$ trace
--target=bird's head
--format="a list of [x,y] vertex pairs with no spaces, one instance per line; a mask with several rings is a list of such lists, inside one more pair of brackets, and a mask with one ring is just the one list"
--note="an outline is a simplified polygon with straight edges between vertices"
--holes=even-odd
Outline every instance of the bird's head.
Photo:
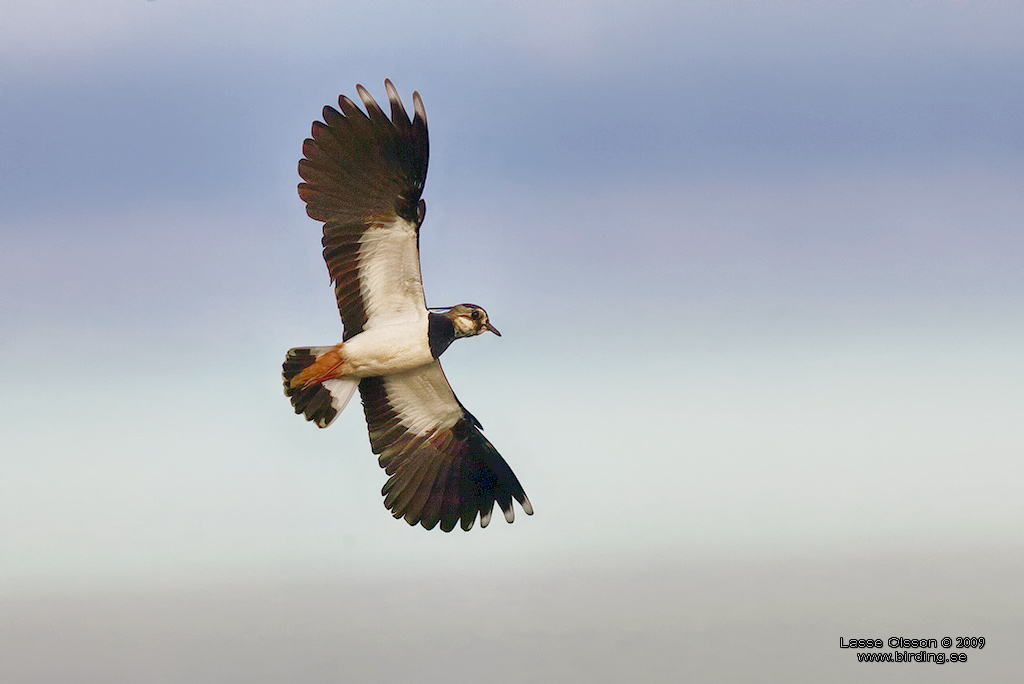
[[442,314],[451,320],[454,326],[456,338],[467,337],[480,334],[485,331],[489,331],[501,337],[501,334],[489,321],[486,311],[477,305],[464,303],[452,307]]

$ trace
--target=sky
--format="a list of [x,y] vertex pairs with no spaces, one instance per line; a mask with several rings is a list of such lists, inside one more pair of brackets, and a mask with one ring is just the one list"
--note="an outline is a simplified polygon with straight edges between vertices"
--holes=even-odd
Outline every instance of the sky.
[[[0,8],[0,378],[0,679],[17,682],[449,681],[454,674],[484,671],[493,682],[690,678],[699,681],[1012,681],[1024,623],[1021,481],[1024,477],[1024,274],[1024,7],[1006,2],[386,2],[123,0],[6,0]],[[502,333],[453,344],[442,359],[450,382],[520,479],[537,513],[450,535],[395,522],[381,504],[383,482],[357,406],[320,431],[293,414],[279,383],[285,349],[338,342],[342,333],[314,223],[294,191],[302,142],[323,107],[362,84],[383,101],[383,78],[424,97],[432,143],[420,256],[429,305],[479,302]],[[959,664],[862,665],[839,637],[930,637],[987,636],[990,644]]]

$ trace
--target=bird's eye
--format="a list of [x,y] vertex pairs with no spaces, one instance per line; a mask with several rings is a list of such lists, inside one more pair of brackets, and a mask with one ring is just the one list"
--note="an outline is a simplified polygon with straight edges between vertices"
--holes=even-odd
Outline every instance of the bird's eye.
[[476,310],[472,311],[471,316],[472,320],[476,321],[480,320],[481,316],[481,312],[479,310]]

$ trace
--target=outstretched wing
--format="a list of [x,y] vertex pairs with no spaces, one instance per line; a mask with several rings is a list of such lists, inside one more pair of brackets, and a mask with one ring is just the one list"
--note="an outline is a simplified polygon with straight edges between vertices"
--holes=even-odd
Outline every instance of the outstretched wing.
[[427,315],[419,265],[418,232],[426,208],[421,198],[428,165],[428,134],[424,107],[418,93],[413,93],[414,117],[411,122],[391,81],[384,81],[392,108],[390,120],[362,85],[356,87],[366,109],[366,114],[344,95],[339,97],[340,112],[328,106],[323,109],[324,122],[312,123],[312,138],[305,140],[298,172],[305,182],[298,184],[299,195],[306,203],[308,216],[324,222],[324,256],[332,278],[347,340],[368,327],[419,319]]
[[526,514],[533,514],[532,506],[521,485],[509,466],[482,433],[480,423],[462,407],[449,386],[439,363],[435,361],[423,367],[395,375],[363,378],[359,385],[373,452],[379,455],[379,463],[391,477],[383,487],[384,503],[396,518],[403,517],[411,525],[419,524],[430,530],[439,523],[444,532],[451,531],[460,520],[463,530],[469,530],[479,514],[481,528],[489,524],[494,503],[498,503],[509,523],[515,518],[511,500],[517,500]]

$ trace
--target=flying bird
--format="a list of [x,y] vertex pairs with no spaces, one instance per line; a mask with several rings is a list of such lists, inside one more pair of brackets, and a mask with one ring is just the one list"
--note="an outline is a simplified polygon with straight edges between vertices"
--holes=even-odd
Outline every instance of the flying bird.
[[382,489],[384,504],[396,518],[404,518],[409,524],[451,531],[457,524],[469,531],[478,516],[482,527],[487,527],[496,502],[510,524],[514,519],[513,498],[527,515],[534,510],[514,472],[482,433],[482,425],[456,398],[437,359],[454,340],[487,332],[500,336],[482,307],[466,303],[444,308],[427,308],[421,277],[418,242],[426,207],[422,195],[428,164],[428,135],[425,110],[418,92],[413,93],[414,116],[411,121],[392,82],[385,81],[391,112],[390,119],[361,84],[356,86],[366,112],[344,95],[339,97],[339,111],[327,105],[322,120],[312,123],[312,137],[304,140],[298,191],[310,217],[323,223],[323,253],[334,287],[344,330],[342,343],[331,346],[294,348],[288,351],[283,365],[284,389],[296,412],[324,429],[342,412],[358,386],[368,427],[371,448],[390,477]]

